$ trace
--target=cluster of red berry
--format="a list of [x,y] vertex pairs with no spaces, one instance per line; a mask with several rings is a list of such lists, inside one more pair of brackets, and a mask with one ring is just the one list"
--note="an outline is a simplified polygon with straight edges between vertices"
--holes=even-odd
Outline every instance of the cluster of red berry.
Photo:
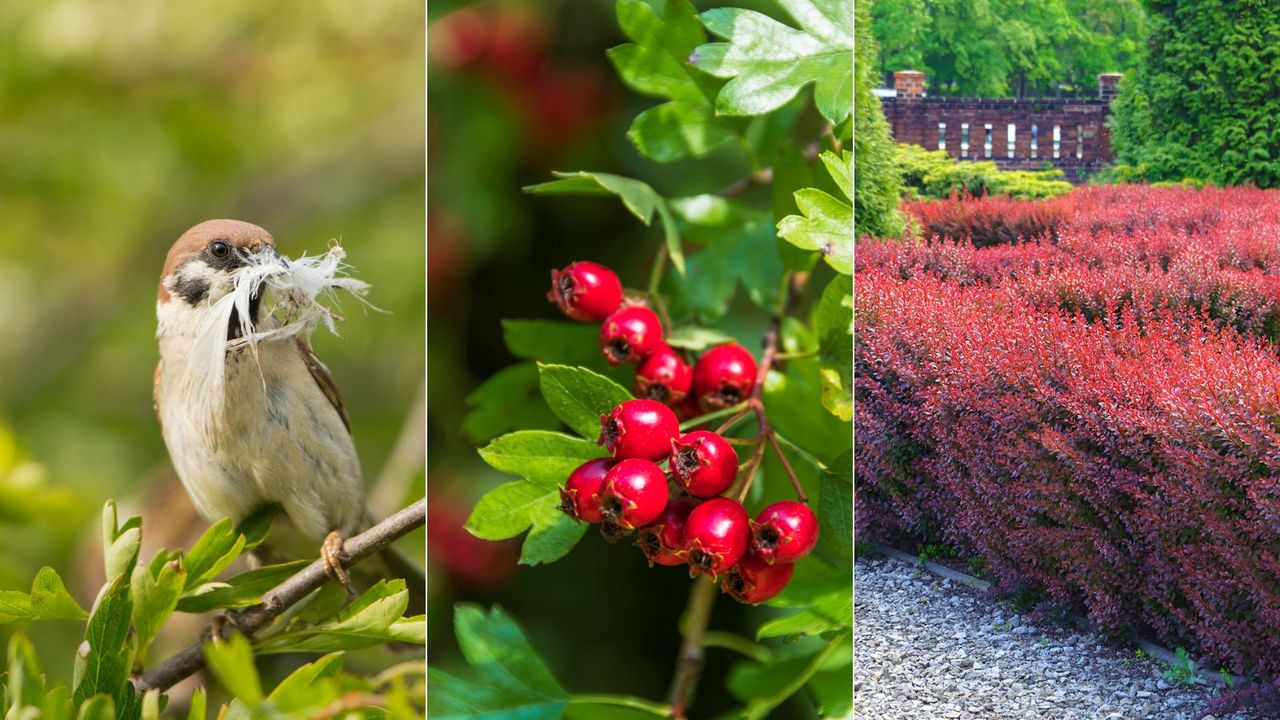
[[[803,502],[781,501],[769,505],[752,520],[739,500],[723,496],[739,475],[738,456],[729,441],[716,432],[698,429],[681,434],[676,408],[686,417],[735,405],[751,397],[756,381],[756,364],[748,351],[736,344],[721,345],[704,352],[693,368],[663,341],[662,321],[647,306],[624,304],[622,288],[615,273],[599,264],[579,261],[553,273],[550,297],[569,317],[583,321],[602,321],[600,347],[609,363],[638,362],[635,384],[638,399],[624,401],[601,418],[600,442],[613,457],[588,461],[572,472],[561,491],[561,509],[575,519],[601,525],[603,534],[612,541],[635,531],[639,545],[652,565],[689,565],[691,575],[707,574],[720,579],[723,590],[741,602],[758,603],[777,595],[791,579],[795,561],[807,555],[817,543],[819,522]],[[679,489],[673,494],[668,472]]]

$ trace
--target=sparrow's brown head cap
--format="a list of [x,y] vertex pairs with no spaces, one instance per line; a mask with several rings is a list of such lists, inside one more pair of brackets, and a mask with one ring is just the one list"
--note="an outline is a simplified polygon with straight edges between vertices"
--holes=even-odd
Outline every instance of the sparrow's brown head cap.
[[191,259],[200,256],[213,241],[221,240],[229,243],[235,248],[250,252],[257,252],[263,245],[274,247],[274,240],[269,232],[258,226],[242,221],[226,219],[216,219],[203,222],[186,231],[170,248],[161,275],[158,296],[158,302],[166,302],[169,298],[169,294],[165,287],[165,281],[175,269]]

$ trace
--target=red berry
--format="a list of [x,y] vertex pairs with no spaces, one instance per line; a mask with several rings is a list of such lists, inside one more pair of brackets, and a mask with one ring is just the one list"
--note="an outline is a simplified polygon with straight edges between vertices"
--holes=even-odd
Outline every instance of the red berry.
[[629,306],[620,308],[611,314],[603,321],[599,338],[599,345],[607,361],[612,365],[628,362],[638,362],[661,346],[663,341],[663,333],[660,320],[652,310],[641,306]]
[[668,483],[664,472],[655,464],[647,460],[633,458],[619,461],[606,473],[602,487],[597,496],[599,508],[606,523],[624,531],[628,531],[647,525],[657,519],[663,511],[669,499]]
[[682,555],[683,543],[683,527],[688,516],[696,505],[693,499],[686,497],[678,497],[670,500],[657,519],[652,523],[639,530],[637,542],[649,561],[650,565],[656,564],[670,566],[686,564]]
[[698,359],[694,372],[696,395],[704,407],[719,408],[731,406],[748,399],[754,387],[757,370],[755,360],[746,349],[734,342],[711,348]]
[[617,461],[611,458],[592,459],[581,465],[572,472],[560,492],[561,501],[559,509],[578,521],[585,521],[593,524],[602,522],[603,518],[595,497],[599,493],[607,472]]
[[795,501],[778,501],[764,508],[751,524],[752,531],[751,550],[766,563],[792,563],[808,554],[815,548],[819,532],[818,521],[814,513],[805,504]]
[[607,415],[601,415],[602,431],[598,443],[608,449],[615,458],[640,458],[656,462],[670,454],[671,440],[679,435],[679,423],[673,411],[662,403],[645,399],[634,399],[619,404]]
[[685,552],[691,576],[705,573],[715,576],[724,572],[737,563],[745,553],[750,539],[749,517],[742,505],[733,499],[719,497],[705,501],[691,512],[685,524],[684,533]]
[[586,261],[580,261],[569,264],[562,270],[552,270],[552,288],[548,294],[548,299],[556,303],[564,314],[573,319],[581,321],[599,321],[605,319],[618,308],[622,299],[622,286],[616,274],[606,266]]
[[730,487],[736,478],[738,467],[738,457],[730,443],[718,434],[704,430],[694,430],[672,441],[669,467],[678,484],[690,494],[699,497],[710,497],[721,494]]
[[682,422],[699,416],[703,414],[702,410],[695,395],[690,392],[679,404],[674,407],[678,417]]
[[754,604],[770,599],[783,590],[793,575],[795,565],[790,563],[770,565],[753,553],[748,553],[722,579],[721,589],[740,602]]
[[689,364],[674,350],[666,344],[662,344],[642,361],[635,374],[635,390],[637,396],[658,401],[673,407],[677,406],[689,393],[693,384],[693,371]]

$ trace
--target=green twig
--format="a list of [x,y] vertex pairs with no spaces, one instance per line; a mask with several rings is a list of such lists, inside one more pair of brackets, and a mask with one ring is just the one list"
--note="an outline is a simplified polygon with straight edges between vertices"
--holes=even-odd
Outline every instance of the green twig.
[[665,302],[660,292],[660,286],[664,274],[669,251],[664,243],[655,255],[646,291],[650,302],[653,303],[665,327],[669,330],[672,326]]
[[833,639],[823,650],[819,651],[798,675],[772,695],[767,697],[754,700],[745,710],[744,717],[753,720],[767,717],[771,710],[801,689],[818,670],[822,665],[849,637],[846,631]]
[[731,650],[761,663],[767,662],[772,654],[768,648],[735,634],[719,631],[708,631],[704,637],[704,647],[719,647]]
[[718,419],[730,416],[740,412],[746,407],[746,402],[742,403],[718,410],[687,420],[679,425],[682,432]]
[[682,632],[683,637],[671,690],[671,704],[669,716],[676,720],[684,720],[703,663],[705,635],[716,596],[717,585],[709,576],[701,575],[693,582]]
[[812,465],[820,471],[824,471],[828,469],[824,463],[808,452],[804,450],[784,436],[774,431],[773,436],[777,441],[786,446],[800,457]]

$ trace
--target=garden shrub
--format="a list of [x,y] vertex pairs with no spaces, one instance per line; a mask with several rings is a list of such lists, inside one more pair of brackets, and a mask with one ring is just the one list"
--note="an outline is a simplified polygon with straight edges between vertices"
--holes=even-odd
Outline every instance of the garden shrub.
[[981,196],[986,195],[1002,195],[1024,199],[1049,198],[1070,192],[1073,188],[1060,168],[1032,171],[1002,170],[992,161],[962,161],[953,159],[941,150],[927,150],[914,144],[898,144],[895,155],[904,187],[912,198],[926,197],[942,199],[957,195]]
[[920,542],[945,542],[981,559],[1004,588],[1031,586],[1081,611],[1113,635],[1149,632],[1168,645],[1193,648],[1212,664],[1263,677],[1280,671],[1280,535],[1280,488],[1274,479],[1280,469],[1280,362],[1274,348],[1185,316],[1156,317],[1144,327],[1118,319],[1089,323],[1065,313],[1039,310],[1031,302],[984,283],[965,285],[926,275],[905,279],[883,268],[859,271],[859,303],[856,310],[857,524],[859,536],[897,531],[913,534]]
[[897,209],[901,191],[889,126],[884,116],[880,101],[872,91],[878,82],[877,45],[872,32],[870,0],[855,3],[855,100],[853,109],[854,127],[854,153],[857,158],[858,170],[854,177],[854,218],[855,236],[899,236],[904,230],[903,219]]

